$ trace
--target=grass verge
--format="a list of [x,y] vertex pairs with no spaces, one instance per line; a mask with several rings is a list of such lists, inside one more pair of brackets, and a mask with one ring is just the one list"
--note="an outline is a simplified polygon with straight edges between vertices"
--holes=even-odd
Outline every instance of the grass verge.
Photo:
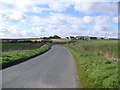
[[88,54],[79,50],[78,48],[74,46],[70,46],[69,44],[62,45],[65,47],[73,54],[75,61],[76,65],[79,78],[80,83],[83,87],[84,88],[118,88],[118,63],[114,61],[110,61],[103,58],[98,57],[93,55]]
[[27,60],[31,58],[41,54],[47,51],[51,48],[52,44],[47,44],[45,45],[40,48],[35,49],[31,50],[26,50],[16,51],[12,52],[14,51],[8,52],[3,52],[0,57],[1,58],[3,59],[1,59],[0,60],[1,60],[0,63],[1,65],[2,63],[2,69],[6,68],[10,66],[14,65]]

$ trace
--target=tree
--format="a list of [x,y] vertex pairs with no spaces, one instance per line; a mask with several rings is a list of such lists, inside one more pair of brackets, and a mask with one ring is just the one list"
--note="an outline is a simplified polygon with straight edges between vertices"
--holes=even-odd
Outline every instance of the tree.
[[60,39],[62,38],[57,35],[55,35],[51,38],[56,39]]
[[66,37],[66,39],[69,39],[69,37]]

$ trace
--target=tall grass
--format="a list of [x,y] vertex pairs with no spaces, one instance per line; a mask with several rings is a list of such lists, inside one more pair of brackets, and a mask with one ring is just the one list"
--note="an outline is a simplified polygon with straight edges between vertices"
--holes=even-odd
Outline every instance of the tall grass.
[[110,61],[105,59],[106,58],[101,58],[97,56],[92,55],[81,51],[76,47],[75,46],[71,46],[67,44],[63,46],[65,46],[73,55],[75,60],[76,65],[79,78],[80,84],[85,88],[118,88],[118,63],[114,61]]
[[110,60],[118,60],[118,40],[76,40],[78,41],[74,43],[77,45],[81,45],[84,49],[85,51],[89,51],[88,52],[98,56],[100,56]]

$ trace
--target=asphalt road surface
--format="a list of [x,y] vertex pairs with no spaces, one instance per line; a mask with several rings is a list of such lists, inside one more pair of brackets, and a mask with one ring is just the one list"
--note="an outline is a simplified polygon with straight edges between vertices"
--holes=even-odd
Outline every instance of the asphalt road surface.
[[76,88],[77,86],[77,77],[74,62],[73,58],[70,52],[65,48],[60,45],[54,45],[50,50],[43,54],[31,59],[27,61],[14,66],[8,68],[3,70],[2,73],[2,87],[5,88]]

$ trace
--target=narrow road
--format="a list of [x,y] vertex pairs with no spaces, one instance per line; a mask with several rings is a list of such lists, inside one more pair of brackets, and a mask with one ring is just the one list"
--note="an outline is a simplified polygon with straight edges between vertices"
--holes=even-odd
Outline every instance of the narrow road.
[[75,67],[73,58],[70,52],[66,49],[60,45],[54,45],[50,50],[43,54],[31,59],[27,61],[14,66],[8,68],[3,70],[2,73],[2,87],[5,88],[76,88],[77,86],[77,84],[76,79],[77,79]]

